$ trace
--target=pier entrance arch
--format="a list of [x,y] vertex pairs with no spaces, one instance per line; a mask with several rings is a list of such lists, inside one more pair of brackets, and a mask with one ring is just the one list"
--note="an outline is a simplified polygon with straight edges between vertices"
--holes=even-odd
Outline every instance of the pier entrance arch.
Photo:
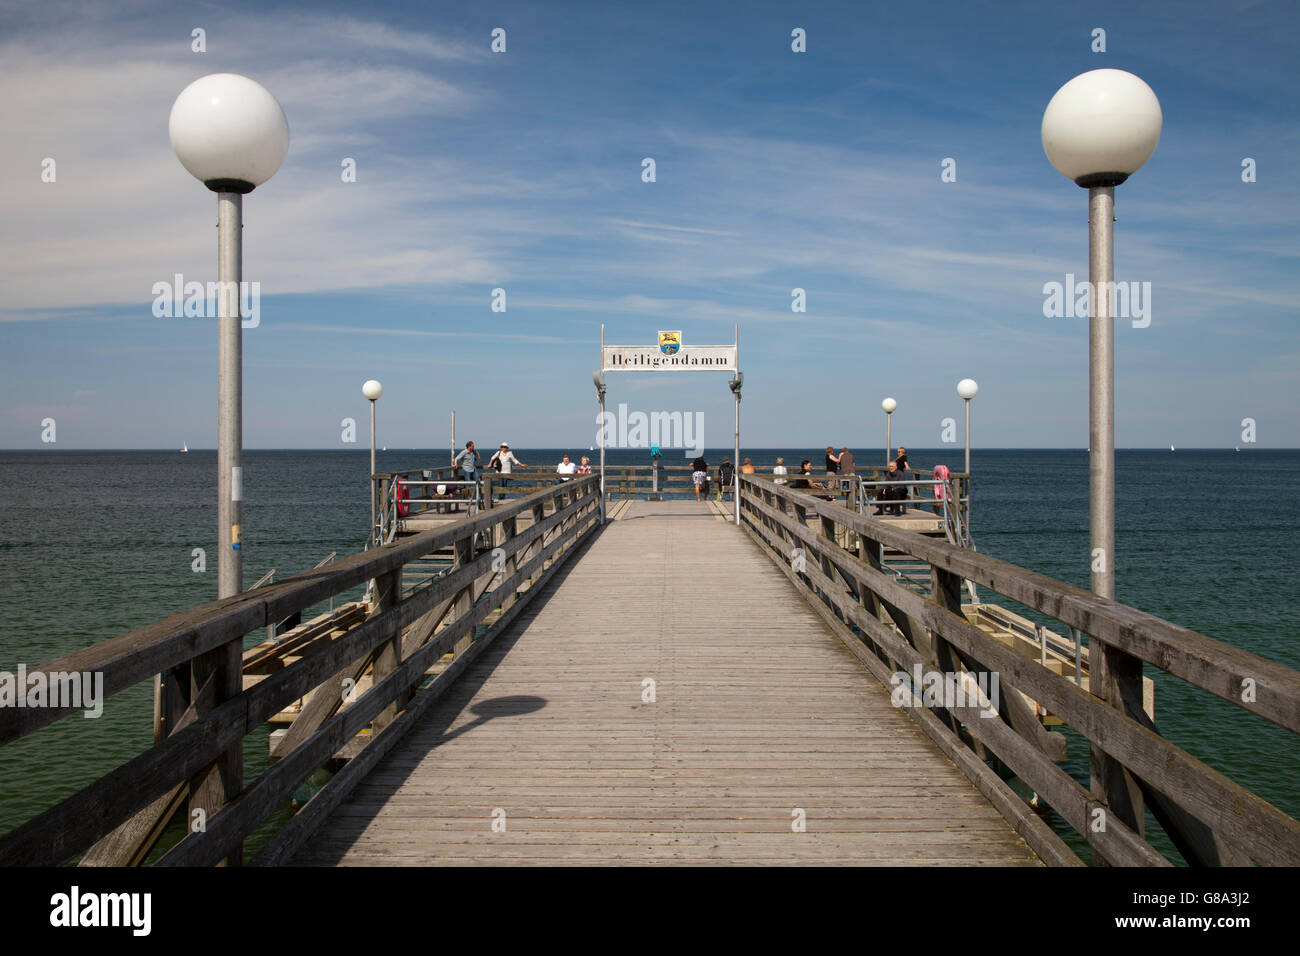
[[734,397],[735,412],[733,485],[732,489],[736,523],[740,524],[739,491],[740,405],[743,376],[738,364],[738,326],[733,326],[734,342],[730,345],[685,345],[681,330],[659,331],[657,345],[606,346],[602,323],[600,368],[592,374],[600,405],[600,503],[601,523],[605,521],[606,489],[605,451],[608,420],[605,408],[606,387],[605,372],[637,372],[680,371],[712,372],[725,371],[733,373],[728,385]]

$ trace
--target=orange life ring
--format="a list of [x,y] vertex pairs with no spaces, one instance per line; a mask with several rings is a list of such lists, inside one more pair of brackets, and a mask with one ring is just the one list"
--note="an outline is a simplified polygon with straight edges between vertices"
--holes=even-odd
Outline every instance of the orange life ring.
[[397,513],[401,517],[407,516],[409,509],[409,505],[406,500],[409,496],[409,490],[404,482],[399,480],[396,484],[395,494]]

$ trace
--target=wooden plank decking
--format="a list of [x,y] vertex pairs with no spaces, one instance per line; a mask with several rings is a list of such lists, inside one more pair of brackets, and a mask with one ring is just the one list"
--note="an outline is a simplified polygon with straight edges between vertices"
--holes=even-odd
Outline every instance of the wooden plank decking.
[[[891,707],[888,694],[828,631],[790,584],[742,533],[706,505],[683,501],[629,504],[492,646],[343,804],[292,861],[297,865],[719,863],[754,864],[1038,864],[1037,858],[992,806],[904,713]],[[643,700],[647,677],[654,681],[654,701]],[[804,833],[793,829],[800,810],[807,819]]]

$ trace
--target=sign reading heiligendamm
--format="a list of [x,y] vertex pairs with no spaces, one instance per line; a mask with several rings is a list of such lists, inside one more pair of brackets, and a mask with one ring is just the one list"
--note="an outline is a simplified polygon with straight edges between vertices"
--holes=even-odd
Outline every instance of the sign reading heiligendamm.
[[674,354],[666,355],[658,345],[644,346],[603,346],[601,350],[602,371],[698,370],[717,371],[737,371],[737,345],[681,345]]

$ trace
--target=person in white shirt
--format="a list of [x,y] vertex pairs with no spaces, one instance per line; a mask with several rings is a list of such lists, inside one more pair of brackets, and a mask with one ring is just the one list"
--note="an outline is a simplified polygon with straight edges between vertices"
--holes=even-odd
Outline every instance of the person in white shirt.
[[[508,443],[502,443],[498,451],[494,453],[488,463],[488,467],[499,471],[502,477],[495,483],[503,490],[508,484],[508,480],[505,476],[511,474],[513,465],[524,467],[525,463],[517,459],[511,451]],[[502,500],[506,497],[503,493]]]
[[557,466],[556,473],[561,476],[561,481],[567,481],[572,479],[569,476],[575,475],[577,471],[577,465],[570,460],[570,456],[566,454],[563,458],[562,462]]
[[[789,473],[785,466],[783,457],[777,457],[776,465],[773,469],[773,474],[783,476]],[[774,478],[774,484],[783,485],[787,483],[786,478]]]

